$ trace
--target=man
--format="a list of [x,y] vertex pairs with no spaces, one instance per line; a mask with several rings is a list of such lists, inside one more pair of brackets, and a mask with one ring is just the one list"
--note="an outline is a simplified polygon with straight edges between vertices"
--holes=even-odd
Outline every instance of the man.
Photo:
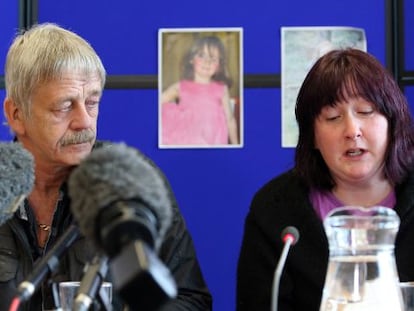
[[[7,310],[17,287],[33,269],[33,262],[46,254],[73,221],[66,183],[73,168],[94,149],[104,144],[96,141],[96,133],[99,104],[105,82],[106,73],[99,57],[90,45],[83,39],[74,33],[54,24],[44,23],[33,27],[17,37],[12,44],[7,55],[5,72],[6,92],[4,103],[4,113],[8,124],[15,135],[17,141],[33,154],[35,165],[35,183],[32,191],[23,204],[11,219],[0,227],[0,310]],[[162,244],[159,255],[174,276],[178,289],[178,297],[166,305],[162,310],[211,310],[212,299],[201,273],[191,237],[179,212],[171,191],[171,197],[174,203],[174,213],[173,222]],[[66,280],[81,280],[84,265],[93,258],[96,251],[89,241],[81,237],[72,246],[60,261],[58,271],[52,277],[54,282]],[[50,283],[45,281],[28,302],[23,305],[21,310],[50,310],[55,308]]]

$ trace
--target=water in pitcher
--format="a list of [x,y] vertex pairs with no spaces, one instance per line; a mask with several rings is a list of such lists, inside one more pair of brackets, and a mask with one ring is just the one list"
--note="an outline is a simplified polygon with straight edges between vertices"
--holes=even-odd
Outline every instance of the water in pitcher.
[[320,311],[400,311],[404,310],[394,255],[394,242],[399,223],[399,219],[393,210],[382,207],[377,207],[368,209],[357,207],[344,207],[332,212],[327,217],[324,222],[329,244],[330,255],[321,304]]

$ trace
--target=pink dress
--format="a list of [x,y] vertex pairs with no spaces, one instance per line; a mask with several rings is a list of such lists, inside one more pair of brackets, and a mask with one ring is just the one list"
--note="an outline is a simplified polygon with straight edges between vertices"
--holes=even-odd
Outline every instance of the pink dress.
[[202,84],[186,80],[179,83],[179,103],[166,103],[162,104],[161,120],[162,144],[167,145],[223,145],[228,144],[228,131],[226,119],[222,103],[222,99],[225,91],[225,85],[220,83],[214,82],[207,84]]

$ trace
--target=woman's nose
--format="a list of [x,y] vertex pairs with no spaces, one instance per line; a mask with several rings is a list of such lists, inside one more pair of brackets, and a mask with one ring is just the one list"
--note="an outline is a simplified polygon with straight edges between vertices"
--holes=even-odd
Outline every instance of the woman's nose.
[[350,116],[349,115],[346,119],[345,126],[345,134],[346,138],[353,140],[357,140],[356,139],[361,137],[362,135],[360,122],[354,117]]

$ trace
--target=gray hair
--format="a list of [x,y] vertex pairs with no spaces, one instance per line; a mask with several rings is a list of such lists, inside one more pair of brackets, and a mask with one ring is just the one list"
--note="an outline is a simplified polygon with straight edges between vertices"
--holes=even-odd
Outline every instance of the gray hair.
[[35,89],[40,85],[46,82],[58,79],[65,73],[70,72],[74,72],[84,74],[88,76],[98,74],[100,78],[103,90],[106,77],[106,72],[101,60],[95,51],[89,43],[78,35],[55,24],[51,23],[42,23],[34,26],[28,30],[17,35],[9,49],[6,60],[5,71],[6,96],[14,101],[15,105],[21,108],[25,116],[30,116],[31,108],[31,97]]

